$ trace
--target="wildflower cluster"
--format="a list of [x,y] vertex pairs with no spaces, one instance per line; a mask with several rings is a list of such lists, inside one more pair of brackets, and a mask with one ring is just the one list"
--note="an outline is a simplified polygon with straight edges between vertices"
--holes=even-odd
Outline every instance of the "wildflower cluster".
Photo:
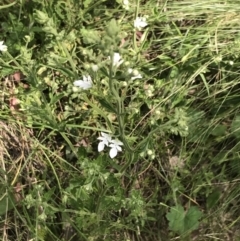
[[[88,90],[88,89],[92,88],[93,83],[92,82],[91,76],[87,75],[83,75],[82,80],[78,80],[74,81],[73,85],[76,87],[78,87],[84,90]],[[113,53],[112,59],[112,63],[113,67],[119,67],[124,61],[119,53]],[[142,75],[136,70],[131,69],[133,68],[129,68],[127,72],[128,72],[129,75],[131,75],[131,80],[140,79],[142,78]],[[94,64],[93,69],[96,72],[98,70],[98,66]],[[110,60],[111,58],[109,55],[108,59]]]
[[116,157],[119,151],[122,151],[122,147],[123,143],[117,139],[114,140],[110,135],[105,133],[101,132],[101,136],[96,139],[100,140],[100,141],[98,145],[98,152],[100,152],[104,150],[105,146],[110,147],[109,157],[110,156],[112,158]]

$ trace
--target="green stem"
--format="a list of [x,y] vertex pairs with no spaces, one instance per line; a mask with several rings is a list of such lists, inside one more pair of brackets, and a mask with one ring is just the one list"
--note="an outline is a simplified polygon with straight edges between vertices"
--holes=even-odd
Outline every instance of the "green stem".
[[125,138],[124,129],[124,121],[123,117],[124,109],[124,105],[121,98],[120,97],[114,85],[113,63],[113,60],[110,68],[109,79],[109,85],[110,91],[115,98],[117,102],[117,118],[119,126],[119,131],[120,137],[122,140],[124,145],[129,152],[132,152],[132,150],[127,141]]
[[[135,52],[138,52],[138,48],[136,40],[137,38],[136,32],[137,32],[135,28],[134,29],[133,39],[134,38],[133,40]],[[137,5],[136,3],[135,19],[138,17],[139,8],[140,0],[136,0]]]

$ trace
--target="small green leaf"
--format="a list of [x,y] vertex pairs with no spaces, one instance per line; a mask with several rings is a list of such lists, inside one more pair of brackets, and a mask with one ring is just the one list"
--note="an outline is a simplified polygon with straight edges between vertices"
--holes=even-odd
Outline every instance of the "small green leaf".
[[93,0],[84,0],[83,2],[84,8],[88,8],[92,1]]
[[83,38],[83,42],[86,44],[96,44],[100,41],[100,37],[98,32],[94,30],[86,29],[82,28],[84,29],[81,29],[81,34]]
[[34,14],[34,17],[37,22],[41,24],[43,24],[47,22],[48,22],[49,18],[47,14],[41,11],[37,10],[36,10]]
[[3,9],[10,7],[16,4],[18,2],[13,2],[11,3],[6,5],[0,6],[0,10]]
[[215,136],[220,137],[226,134],[226,129],[228,128],[224,125],[217,125],[211,132],[211,134]]
[[232,133],[236,138],[240,138],[240,116],[236,116],[231,125],[231,129]]
[[7,212],[13,209],[14,207],[13,200],[14,202],[14,196],[13,194],[9,192],[10,193],[6,193],[0,197],[0,215],[4,215]]
[[106,29],[106,31],[108,36],[113,38],[115,39],[118,35],[120,31],[120,29],[115,19],[113,19],[107,24]]
[[114,109],[112,105],[105,99],[99,99],[99,101],[102,106],[103,107],[108,111],[116,114],[116,109]]
[[218,202],[221,195],[221,192],[218,190],[214,190],[207,198],[207,208],[210,209],[217,205]]

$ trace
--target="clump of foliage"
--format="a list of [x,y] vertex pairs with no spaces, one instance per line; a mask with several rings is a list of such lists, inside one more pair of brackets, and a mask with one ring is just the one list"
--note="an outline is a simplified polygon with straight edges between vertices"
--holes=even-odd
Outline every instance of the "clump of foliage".
[[0,207],[2,240],[84,240],[88,241],[109,240],[205,240],[240,240],[239,228],[238,183],[240,171],[239,160],[240,117],[239,112],[239,52],[240,44],[238,6],[237,0],[215,1],[169,1],[111,0],[59,1],[55,0],[13,1],[5,0],[0,7],[1,31],[0,47],[1,89],[0,130],[1,190]]

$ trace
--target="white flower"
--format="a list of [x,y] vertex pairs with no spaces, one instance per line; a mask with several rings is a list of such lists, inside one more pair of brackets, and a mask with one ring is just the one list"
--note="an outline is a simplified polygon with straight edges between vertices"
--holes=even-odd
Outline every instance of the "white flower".
[[104,150],[106,144],[106,146],[109,146],[109,144],[112,140],[112,137],[108,134],[101,132],[101,134],[102,136],[97,138],[98,140],[102,140],[101,141],[98,145],[98,152],[100,152]]
[[90,76],[89,75],[87,76],[83,76],[83,80],[78,80],[74,81],[74,86],[82,88],[84,90],[90,89],[92,86],[92,80]]
[[114,53],[112,59],[114,68],[115,67],[119,67],[123,62],[123,61],[119,53]]
[[123,143],[121,141],[117,140],[112,140],[110,145],[108,146],[111,147],[109,154],[111,158],[112,158],[116,157],[118,152],[121,151],[122,151],[121,145],[123,145]]
[[146,20],[146,17],[137,17],[134,21],[134,27],[139,30],[142,28],[146,27],[148,24]]
[[4,52],[7,51],[7,46],[2,43],[5,41],[0,41],[0,51]]
[[123,8],[126,8],[124,9],[129,10],[129,1],[127,0],[123,0]]
[[111,135],[101,132],[101,136],[96,139],[100,140],[100,141],[98,145],[98,152],[100,152],[104,150],[105,146],[111,147],[110,148],[109,156],[112,158],[116,157],[118,152],[123,150],[122,149],[121,145],[122,147],[123,143],[122,142],[116,139],[117,140],[113,140]]
[[131,78],[131,80],[140,79],[142,78],[142,75],[140,74],[139,73],[137,70],[132,70],[134,69],[130,68],[128,69],[128,73],[133,75]]

